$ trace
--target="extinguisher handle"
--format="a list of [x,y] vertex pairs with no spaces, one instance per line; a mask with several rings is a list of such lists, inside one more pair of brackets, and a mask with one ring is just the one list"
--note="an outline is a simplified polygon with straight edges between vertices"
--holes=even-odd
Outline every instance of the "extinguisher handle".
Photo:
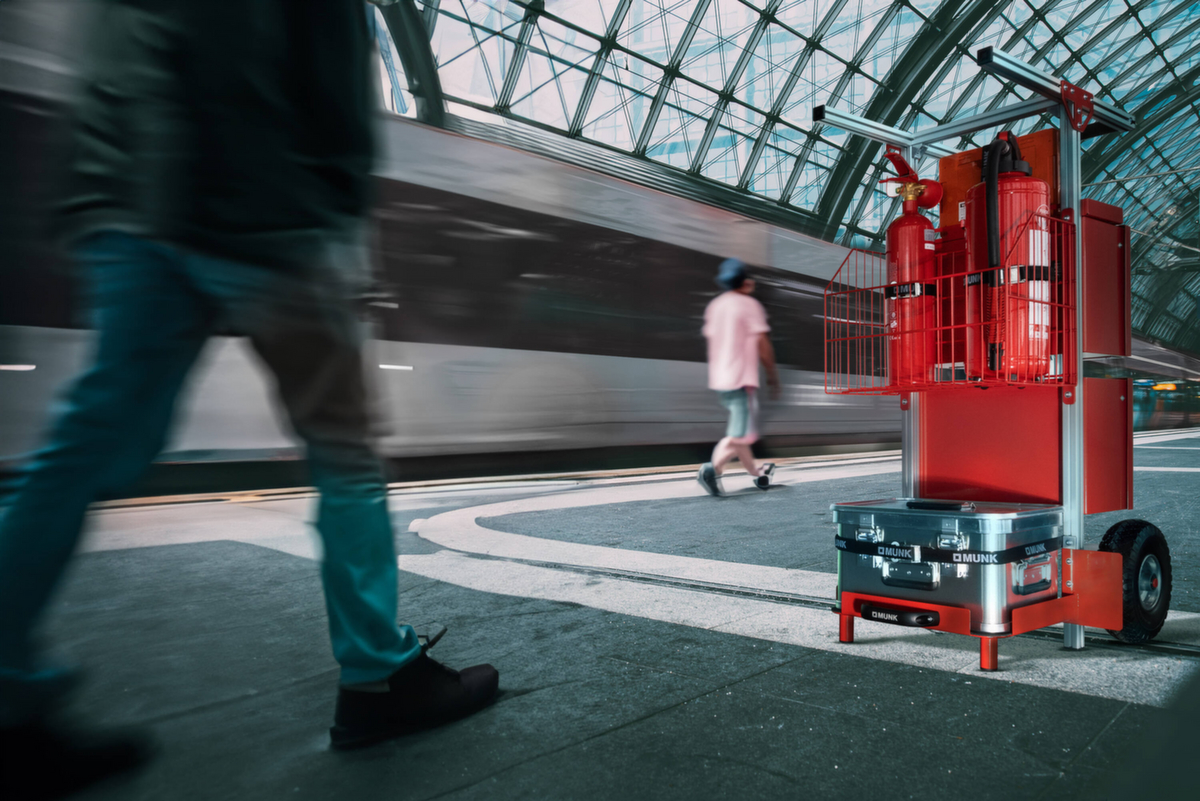
[[893,165],[897,172],[900,180],[906,182],[915,182],[919,181],[918,175],[908,163],[899,150],[889,146],[885,155]]

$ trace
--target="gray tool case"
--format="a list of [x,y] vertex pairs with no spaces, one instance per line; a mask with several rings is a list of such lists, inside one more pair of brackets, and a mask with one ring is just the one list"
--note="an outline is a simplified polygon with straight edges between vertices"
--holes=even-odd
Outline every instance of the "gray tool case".
[[1062,506],[901,498],[832,504],[833,518],[838,527],[838,593],[851,592],[970,609],[972,631],[991,635],[1011,632],[1011,609],[1058,596],[1063,522]]

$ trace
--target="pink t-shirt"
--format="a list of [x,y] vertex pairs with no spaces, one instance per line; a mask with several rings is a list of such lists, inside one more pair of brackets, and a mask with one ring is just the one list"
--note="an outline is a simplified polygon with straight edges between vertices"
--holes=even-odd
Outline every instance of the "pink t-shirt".
[[715,390],[728,390],[759,386],[759,365],[758,342],[760,335],[770,331],[764,306],[752,297],[738,291],[727,291],[712,300],[706,309],[703,333],[708,342],[709,387]]

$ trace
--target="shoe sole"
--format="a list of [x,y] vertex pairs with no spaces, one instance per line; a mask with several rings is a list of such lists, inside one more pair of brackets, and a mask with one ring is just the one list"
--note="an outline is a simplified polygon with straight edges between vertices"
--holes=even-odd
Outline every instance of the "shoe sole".
[[461,720],[483,710],[494,703],[499,694],[498,692],[480,705],[468,708],[458,714],[423,723],[405,723],[383,729],[366,731],[357,731],[336,725],[329,729],[331,749],[336,750],[351,750],[370,746],[389,740],[429,730]]
[[370,746],[388,740],[416,733],[429,728],[433,728],[436,724],[428,726],[422,726],[415,724],[409,724],[404,726],[390,728],[386,731],[368,732],[356,732],[336,725],[330,728],[330,745],[333,750],[350,750]]

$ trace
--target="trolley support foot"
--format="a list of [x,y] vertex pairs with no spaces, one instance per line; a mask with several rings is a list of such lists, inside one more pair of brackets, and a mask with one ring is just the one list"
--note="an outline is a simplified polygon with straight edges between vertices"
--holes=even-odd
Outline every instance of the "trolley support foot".
[[854,640],[854,616],[843,614],[839,616],[839,641],[843,643],[852,643]]
[[980,669],[986,671],[998,671],[998,638],[992,637],[982,637],[980,640]]

